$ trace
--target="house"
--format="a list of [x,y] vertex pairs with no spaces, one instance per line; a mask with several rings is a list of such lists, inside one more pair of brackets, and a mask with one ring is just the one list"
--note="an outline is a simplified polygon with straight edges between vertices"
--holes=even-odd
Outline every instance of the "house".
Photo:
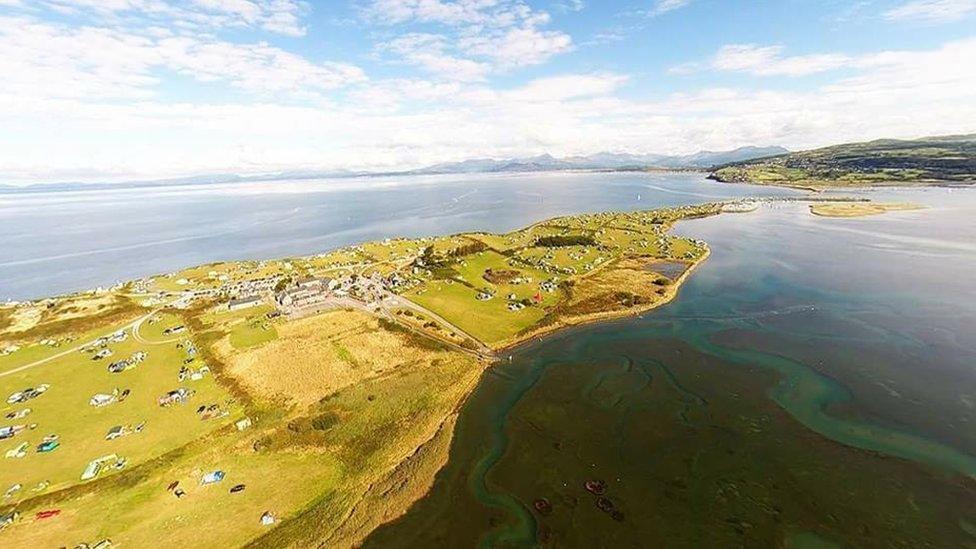
[[230,300],[228,304],[228,310],[233,311],[250,308],[261,304],[262,300],[260,296],[248,296]]
[[106,435],[105,440],[113,440],[122,436],[126,435],[126,429],[122,426],[115,426],[110,429]]
[[295,283],[300,288],[306,289],[317,288],[329,288],[333,281],[328,278],[308,277],[310,278],[301,279]]

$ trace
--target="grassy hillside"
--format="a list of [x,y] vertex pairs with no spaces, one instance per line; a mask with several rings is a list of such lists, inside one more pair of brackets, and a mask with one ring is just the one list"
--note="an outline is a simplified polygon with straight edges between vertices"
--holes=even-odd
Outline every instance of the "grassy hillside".
[[897,185],[924,185],[954,183],[965,184],[976,182],[976,133],[971,135],[936,137],[913,140],[880,140],[862,143],[840,145],[720,166],[709,176],[719,181],[818,188]]

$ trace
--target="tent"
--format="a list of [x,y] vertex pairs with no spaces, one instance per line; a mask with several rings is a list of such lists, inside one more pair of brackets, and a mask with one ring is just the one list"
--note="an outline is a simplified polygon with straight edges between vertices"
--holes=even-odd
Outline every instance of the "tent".
[[226,474],[222,471],[218,470],[206,474],[201,478],[200,485],[206,485],[219,482],[223,480]]
[[37,453],[45,453],[50,452],[58,448],[61,444],[56,440],[50,440],[44,442],[37,446]]

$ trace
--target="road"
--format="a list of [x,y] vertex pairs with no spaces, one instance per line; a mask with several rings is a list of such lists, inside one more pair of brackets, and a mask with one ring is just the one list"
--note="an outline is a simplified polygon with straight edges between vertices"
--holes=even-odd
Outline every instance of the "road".
[[[299,318],[333,309],[349,308],[359,310],[372,315],[379,315],[415,333],[438,341],[456,350],[490,360],[494,358],[493,351],[479,340],[465,331],[433,312],[403,297],[388,291],[382,291],[383,299],[368,303],[349,297],[330,297],[319,303],[289,313],[289,318]],[[410,309],[420,314],[427,316],[452,331],[465,337],[477,345],[476,349],[466,348],[454,342],[416,328],[398,319],[393,311],[399,308]]]
[[[100,338],[95,338],[58,353],[19,367],[14,368],[0,373],[0,377],[11,375],[39,366],[70,354],[79,351],[83,348],[96,342]],[[108,334],[114,333],[119,331],[132,330],[133,335],[138,341],[146,343],[152,343],[142,339],[138,335],[138,327],[146,320],[173,302],[169,302],[154,309],[148,313],[125,325],[119,328],[104,332]]]

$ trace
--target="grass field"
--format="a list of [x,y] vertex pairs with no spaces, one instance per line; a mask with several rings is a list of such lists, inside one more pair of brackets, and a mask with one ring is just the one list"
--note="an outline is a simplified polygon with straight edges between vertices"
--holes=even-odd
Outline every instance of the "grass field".
[[477,291],[460,284],[451,284],[441,281],[428,283],[427,291],[421,294],[412,293],[406,295],[410,300],[434,311],[469,334],[488,344],[504,340],[541,320],[546,312],[540,307],[532,306],[516,312],[507,311],[507,301],[503,295],[487,301],[476,301]]
[[[270,531],[257,520],[267,510],[286,522],[280,530],[271,530],[275,540],[306,541],[333,536],[371,484],[380,482],[438,430],[480,376],[483,366],[467,355],[415,346],[402,336],[381,328],[376,320],[362,314],[340,311],[296,322],[283,329],[281,339],[234,355],[251,356],[266,370],[265,384],[248,385],[259,408],[270,410],[281,394],[301,385],[306,392],[303,405],[258,416],[251,430],[213,429],[218,424],[198,421],[192,408],[203,389],[185,409],[143,407],[150,420],[145,431],[113,441],[93,441],[105,435],[93,417],[65,419],[58,427],[78,430],[78,436],[64,437],[67,449],[84,443],[116,445],[133,460],[143,452],[180,448],[142,467],[133,466],[90,484],[90,490],[49,494],[50,498],[20,508],[25,517],[1,533],[3,543],[12,546],[72,546],[108,538],[120,545],[135,547],[190,544],[200,547],[239,546]],[[439,465],[421,467],[426,476],[396,483],[388,492],[408,503],[423,493],[411,483],[429,484]],[[24,457],[25,463],[37,457],[54,458],[50,464],[76,481],[75,458],[57,450],[49,455]],[[176,374],[149,359],[135,369],[115,375]],[[224,470],[227,478],[213,486],[200,486],[201,475],[212,470]],[[135,388],[129,400],[98,410],[103,413],[137,413],[120,407],[137,403]],[[57,379],[50,390],[34,402],[38,404],[59,404]],[[177,358],[166,354],[171,344],[158,344],[149,352],[159,360]],[[78,375],[76,369],[93,376],[91,364],[77,362],[61,375]],[[60,509],[60,516],[44,520],[33,519],[33,513],[44,509]],[[302,383],[310,368],[321,370],[316,388]],[[179,499],[165,488],[176,480],[187,495]],[[371,522],[372,507],[353,514],[357,522]],[[163,327],[179,320],[163,314],[154,326]],[[71,388],[71,404],[88,392]],[[236,495],[228,490],[238,483],[247,488]],[[112,348],[130,351],[131,339]],[[345,372],[345,383],[337,383],[334,373]],[[234,370],[234,375],[252,376],[252,372]],[[156,337],[147,330],[143,337]]]
[[[26,430],[0,444],[3,454],[25,442],[29,443],[28,453],[22,458],[4,458],[0,474],[0,490],[19,483],[23,488],[16,494],[2,502],[8,504],[37,494],[31,490],[43,482],[49,483],[48,492],[76,484],[89,461],[105,455],[116,454],[127,459],[130,467],[179,447],[226,423],[228,419],[201,420],[194,410],[201,404],[216,404],[234,414],[237,408],[228,403],[228,396],[208,374],[198,381],[178,381],[178,372],[188,354],[174,343],[143,344],[130,335],[125,341],[107,345],[113,356],[93,361],[91,353],[76,351],[30,369],[0,378],[0,393],[4,398],[0,414],[16,413],[28,408],[32,411],[21,419],[4,419],[3,425],[36,424],[36,428]],[[156,398],[180,386],[196,392],[187,404],[164,408],[158,406]],[[6,397],[12,393],[47,383],[51,387],[41,396],[22,404],[6,404]],[[126,371],[111,374],[106,368],[111,362],[128,358],[139,351],[147,353],[147,359]],[[91,406],[88,401],[94,394],[111,394],[114,390],[131,392],[125,400],[100,407]],[[38,453],[34,448],[48,435],[57,435],[60,446],[50,453]],[[140,424],[145,425],[141,432],[133,432],[115,440],[106,440],[106,434],[112,427],[121,426],[134,430]],[[191,369],[201,368],[202,364],[196,361],[187,365]]]

